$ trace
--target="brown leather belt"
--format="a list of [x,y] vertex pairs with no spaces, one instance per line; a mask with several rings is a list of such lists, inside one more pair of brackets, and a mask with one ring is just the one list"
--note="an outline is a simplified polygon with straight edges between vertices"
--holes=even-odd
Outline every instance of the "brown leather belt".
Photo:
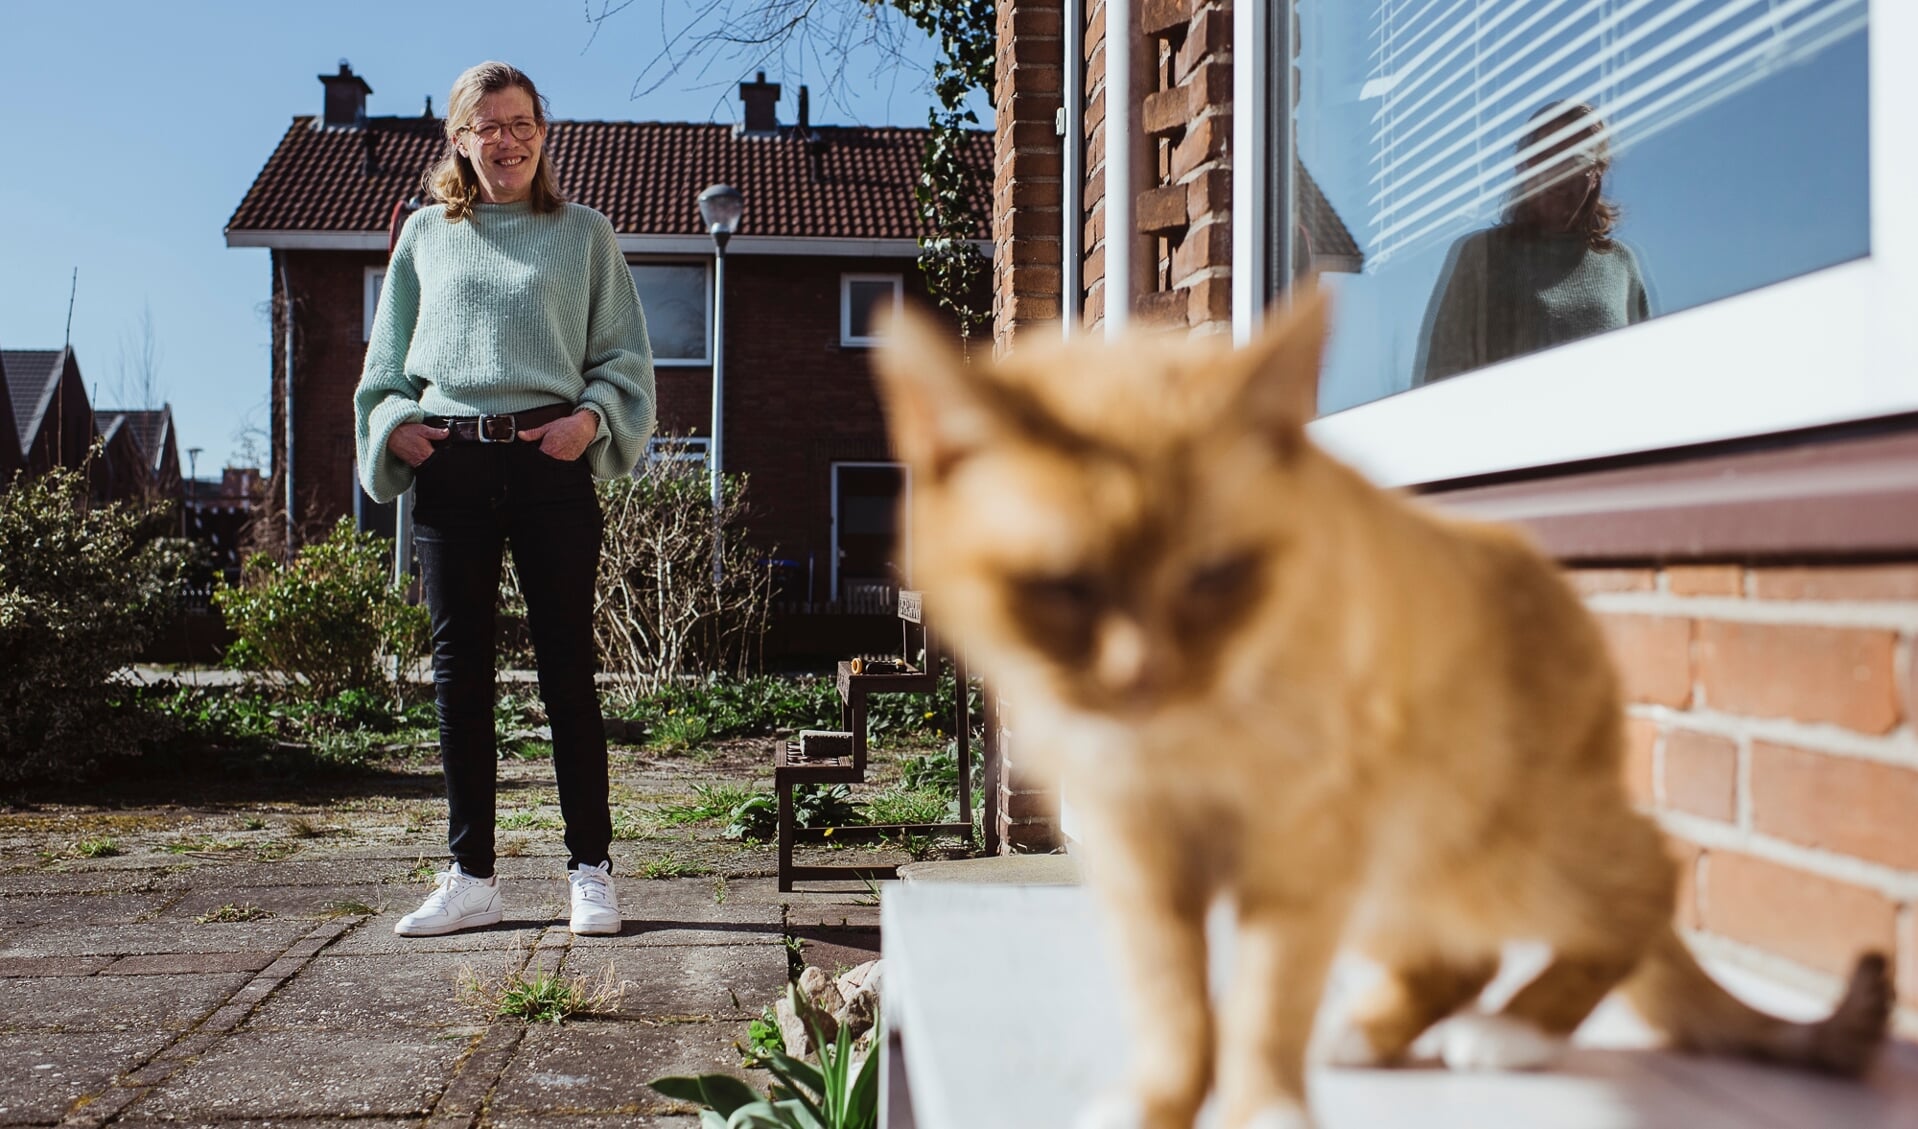
[[578,408],[570,404],[554,404],[515,413],[457,417],[428,416],[422,421],[429,427],[444,428],[449,432],[448,442],[509,443],[517,440],[518,432],[541,426],[572,414]]

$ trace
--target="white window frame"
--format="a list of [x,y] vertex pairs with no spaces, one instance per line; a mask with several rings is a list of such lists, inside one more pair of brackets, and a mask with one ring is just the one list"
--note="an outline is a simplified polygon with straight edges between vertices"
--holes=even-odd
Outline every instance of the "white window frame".
[[[1855,260],[1341,411],[1315,421],[1309,430],[1322,445],[1386,486],[1407,486],[1766,434],[1918,411],[1918,214],[1908,206],[1911,185],[1918,182],[1918,154],[1904,136],[1918,116],[1918,71],[1905,62],[1918,43],[1918,5],[1873,3],[1869,31],[1870,255]],[[1266,168],[1268,156],[1261,115],[1241,114],[1235,121],[1235,151],[1254,153],[1247,165]],[[1235,294],[1234,333],[1241,341],[1255,332],[1263,311],[1244,294]],[[1258,196],[1235,193],[1234,228],[1259,229]],[[1238,287],[1257,285],[1250,270],[1234,274]],[[1251,31],[1250,13],[1237,28]]]
[[714,295],[713,268],[711,260],[677,257],[627,256],[629,275],[633,268],[647,266],[703,266],[703,317],[704,327],[701,337],[702,356],[695,358],[665,358],[655,355],[654,360],[655,368],[694,368],[711,366],[712,340],[714,321]]
[[871,347],[879,344],[883,339],[877,336],[854,336],[851,331],[851,289],[855,282],[888,282],[892,284],[893,300],[893,311],[895,315],[903,308],[903,275],[895,273],[847,273],[841,275],[840,300],[840,345],[847,347]]
[[362,343],[370,342],[384,277],[387,268],[383,265],[365,267],[363,273],[363,308]]
[[902,489],[900,515],[900,567],[903,587],[910,580],[912,573],[911,493],[913,484],[911,468],[903,463],[880,460],[861,461],[841,460],[830,463],[830,514],[831,526],[829,599],[839,600],[840,552],[840,468],[883,467],[896,469],[901,473]]

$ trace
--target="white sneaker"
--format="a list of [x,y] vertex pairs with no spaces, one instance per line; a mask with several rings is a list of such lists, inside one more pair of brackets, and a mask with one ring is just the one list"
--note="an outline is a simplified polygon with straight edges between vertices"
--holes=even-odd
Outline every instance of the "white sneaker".
[[435,936],[498,923],[503,916],[498,876],[480,879],[465,874],[455,862],[451,870],[437,874],[438,885],[418,909],[402,918],[394,927],[395,934],[411,937]]
[[582,866],[570,872],[571,902],[570,931],[577,935],[613,935],[620,931],[622,922],[615,888],[610,872],[610,862],[596,866]]

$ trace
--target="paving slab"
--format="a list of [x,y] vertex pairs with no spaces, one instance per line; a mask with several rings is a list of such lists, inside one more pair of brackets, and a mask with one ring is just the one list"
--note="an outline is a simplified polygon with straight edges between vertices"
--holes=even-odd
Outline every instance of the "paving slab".
[[509,1114],[482,1119],[481,1129],[700,1129],[699,1119],[693,1115],[676,1116],[672,1115],[640,1116],[627,1114],[567,1116]]
[[98,976],[83,978],[0,979],[0,1030],[135,1031],[153,1030],[178,1031],[193,1026],[251,978],[247,973],[214,975]]
[[834,975],[881,957],[880,933],[876,930],[861,930],[808,927],[795,927],[790,931],[800,941],[802,958],[805,964],[818,967]]
[[40,957],[0,957],[0,978],[25,977],[82,977],[92,975],[118,958],[107,956],[61,957],[44,956]]
[[255,922],[201,924],[190,921],[111,926],[46,926],[10,934],[0,941],[0,957],[75,956],[168,953],[210,953],[251,952],[283,949],[312,927],[312,922],[279,919]]
[[447,1037],[428,1032],[391,1029],[381,1032],[322,1030],[235,1033],[161,1084],[131,1111],[141,1116],[201,1122],[237,1118],[424,1116],[452,1075],[458,1060],[472,1042],[470,1036]]
[[378,910],[404,901],[409,911],[418,899],[396,895],[394,886],[375,884],[343,885],[326,884],[267,886],[240,886],[221,883],[191,890],[166,907],[158,916],[159,920],[192,919],[215,912],[228,905],[255,908],[277,916],[311,919],[335,915],[343,906],[352,904],[365,905]]
[[75,894],[20,895],[0,897],[0,926],[37,925],[52,922],[67,924],[98,924],[129,923],[160,910],[179,895],[171,893],[83,893]]
[[[310,885],[345,885],[405,883],[421,856],[374,859],[343,859],[335,857],[304,858],[297,854],[276,862],[235,861],[204,863],[192,873],[191,884],[196,888]],[[428,862],[440,862],[444,852],[421,852]]]
[[336,1028],[341,1029],[438,1028],[483,1025],[488,1015],[462,986],[466,978],[494,979],[519,966],[519,956],[504,952],[424,952],[371,956],[337,955],[330,950],[318,956],[272,996],[248,1021],[248,1029]]
[[401,937],[393,933],[393,925],[416,905],[408,902],[403,908],[390,905],[379,914],[368,919],[327,949],[328,953],[340,955],[366,955],[453,952],[505,952],[533,947],[554,924],[553,918],[518,912],[509,904],[504,919],[498,925],[439,937]]
[[232,952],[228,953],[164,953],[131,955],[114,958],[102,971],[117,976],[140,976],[186,974],[217,974],[235,972],[257,972],[273,964],[279,954],[270,952]]
[[616,881],[625,922],[620,934],[613,937],[581,937],[576,945],[619,947],[659,945],[782,944],[783,906],[760,895],[751,882],[727,882],[723,900],[716,897],[712,878],[657,880],[625,878]]
[[616,984],[623,988],[614,1013],[622,1017],[653,1019],[690,1018],[744,1021],[754,1017],[785,990],[788,964],[782,947],[750,945],[691,945],[683,946],[649,946],[620,950],[573,948],[561,969],[566,975],[582,977],[589,985]]
[[769,1080],[761,1073],[741,1072],[734,1042],[744,1040],[745,1029],[742,1023],[685,1023],[656,1026],[637,1021],[598,1020],[530,1028],[513,1062],[502,1075],[488,1106],[495,1123],[511,1116],[537,1114],[543,1119],[557,1114],[680,1114],[685,1108],[655,1093],[644,1084],[654,1077],[726,1071],[748,1077],[750,1085],[763,1086]]
[[0,896],[36,895],[104,894],[138,892],[163,892],[167,889],[183,889],[187,885],[173,868],[148,866],[139,869],[121,870],[54,868],[0,872]]
[[155,1030],[115,1033],[0,1032],[0,1125],[50,1124],[59,1120],[76,1099],[104,1091],[115,1078],[153,1054],[173,1038],[171,1033]]

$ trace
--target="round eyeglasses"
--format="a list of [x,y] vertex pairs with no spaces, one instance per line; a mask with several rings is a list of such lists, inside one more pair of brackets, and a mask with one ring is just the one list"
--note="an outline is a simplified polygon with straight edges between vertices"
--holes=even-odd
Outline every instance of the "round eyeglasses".
[[539,123],[529,119],[520,119],[504,125],[491,122],[478,125],[461,126],[457,133],[470,133],[477,137],[483,145],[490,145],[499,141],[503,132],[509,132],[514,139],[521,142],[531,141],[539,129]]

